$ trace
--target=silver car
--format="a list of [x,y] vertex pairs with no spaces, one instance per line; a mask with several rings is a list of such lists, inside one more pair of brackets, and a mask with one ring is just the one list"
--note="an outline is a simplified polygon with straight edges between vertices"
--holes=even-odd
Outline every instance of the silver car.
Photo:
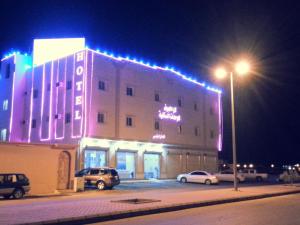
[[184,174],[181,174],[177,176],[177,181],[181,182],[182,183],[190,182],[197,183],[203,183],[208,185],[212,184],[216,184],[219,182],[216,176],[213,175],[205,171],[192,171],[192,172]]
[[114,168],[103,167],[101,168],[87,168],[80,171],[75,174],[75,177],[83,177],[86,185],[95,185],[99,190],[110,189],[111,189],[116,185],[120,184],[120,181],[118,173]]

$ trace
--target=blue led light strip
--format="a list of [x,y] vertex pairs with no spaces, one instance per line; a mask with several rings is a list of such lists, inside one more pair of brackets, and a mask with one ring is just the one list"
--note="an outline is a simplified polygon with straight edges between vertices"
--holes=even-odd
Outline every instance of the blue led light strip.
[[[222,92],[220,89],[206,85],[205,82],[200,82],[195,79],[192,78],[185,75],[171,67],[165,66],[167,67],[161,67],[154,64],[151,65],[149,62],[145,62],[142,60],[138,60],[135,58],[131,58],[128,56],[124,57],[117,55],[119,56],[114,55],[113,53],[109,53],[106,51],[101,51],[98,49],[94,50],[87,47],[86,48],[86,49],[95,53],[117,61],[124,61],[144,66],[145,67],[152,69],[156,69],[166,71],[168,71],[182,78],[183,79],[205,88],[210,91],[215,92],[221,94]],[[10,54],[5,56],[1,61],[2,61],[16,54],[20,54],[20,52],[14,52]]]
[[207,85],[203,82],[199,82],[195,79],[189,77],[185,75],[178,71],[174,70],[175,69],[167,66],[165,67],[161,67],[154,64],[152,65],[149,63],[148,62],[146,63],[143,61],[142,60],[138,61],[138,60],[134,58],[130,58],[129,56],[125,57],[126,58],[119,56],[115,56],[114,54],[106,52],[106,51],[95,50],[87,48],[86,49],[95,53],[112,59],[118,61],[124,61],[140,65],[153,69],[163,70],[164,71],[168,71],[182,78],[183,79],[188,81],[205,88],[210,91],[215,92],[221,94],[222,92],[221,90]]

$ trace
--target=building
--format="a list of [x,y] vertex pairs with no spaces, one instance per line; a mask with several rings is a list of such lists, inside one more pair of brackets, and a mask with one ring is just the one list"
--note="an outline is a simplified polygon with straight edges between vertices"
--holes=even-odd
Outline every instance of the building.
[[2,60],[0,85],[1,89],[0,98],[2,105],[0,125],[1,141],[56,144],[76,144],[80,146],[77,151],[77,169],[86,167],[107,166],[116,167],[122,178],[173,178],[180,173],[197,169],[203,169],[214,172],[217,168],[218,152],[222,147],[222,122],[221,91],[190,78],[169,67],[161,67],[131,58],[118,56],[105,52],[89,49],[84,46],[84,39],[39,39],[34,41],[34,49],[33,56],[17,53],[6,56]]

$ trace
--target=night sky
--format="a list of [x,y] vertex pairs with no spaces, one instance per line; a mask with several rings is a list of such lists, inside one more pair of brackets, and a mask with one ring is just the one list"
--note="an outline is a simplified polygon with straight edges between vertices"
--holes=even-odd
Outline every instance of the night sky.
[[212,82],[223,88],[224,128],[224,148],[219,158],[231,161],[231,130],[229,80],[217,81],[212,77],[215,66],[222,64],[230,68],[235,61],[241,57],[249,59],[252,65],[252,72],[246,77],[236,79],[235,87],[236,101],[237,149],[239,162],[264,163],[295,163],[300,161],[300,134],[299,130],[300,122],[300,90],[299,86],[300,82],[300,1],[212,1],[190,1],[186,0],[178,1],[111,1],[68,1],[64,0],[58,1],[2,1],[0,5],[0,51],[2,55],[12,50],[31,53],[32,49],[32,40],[36,38],[85,37],[89,47],[102,49],[125,55],[129,55],[162,65],[172,65],[176,68],[201,80]]

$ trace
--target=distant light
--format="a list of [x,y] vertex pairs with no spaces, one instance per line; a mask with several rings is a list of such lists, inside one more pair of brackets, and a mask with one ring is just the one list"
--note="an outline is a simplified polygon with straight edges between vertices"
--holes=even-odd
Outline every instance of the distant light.
[[273,164],[271,164],[271,168],[274,168],[276,166]]
[[245,164],[242,166],[245,168],[247,168],[247,165]]
[[254,167],[253,164],[250,164],[249,167],[252,168]]
[[227,76],[227,72],[224,68],[220,67],[221,68],[217,68],[215,72],[215,76],[219,79],[222,79],[226,77]]
[[238,169],[240,166],[240,164],[237,164]]
[[250,69],[250,67],[249,63],[248,63],[245,61],[241,61],[237,63],[235,67],[236,72],[240,75],[244,75],[248,73]]

